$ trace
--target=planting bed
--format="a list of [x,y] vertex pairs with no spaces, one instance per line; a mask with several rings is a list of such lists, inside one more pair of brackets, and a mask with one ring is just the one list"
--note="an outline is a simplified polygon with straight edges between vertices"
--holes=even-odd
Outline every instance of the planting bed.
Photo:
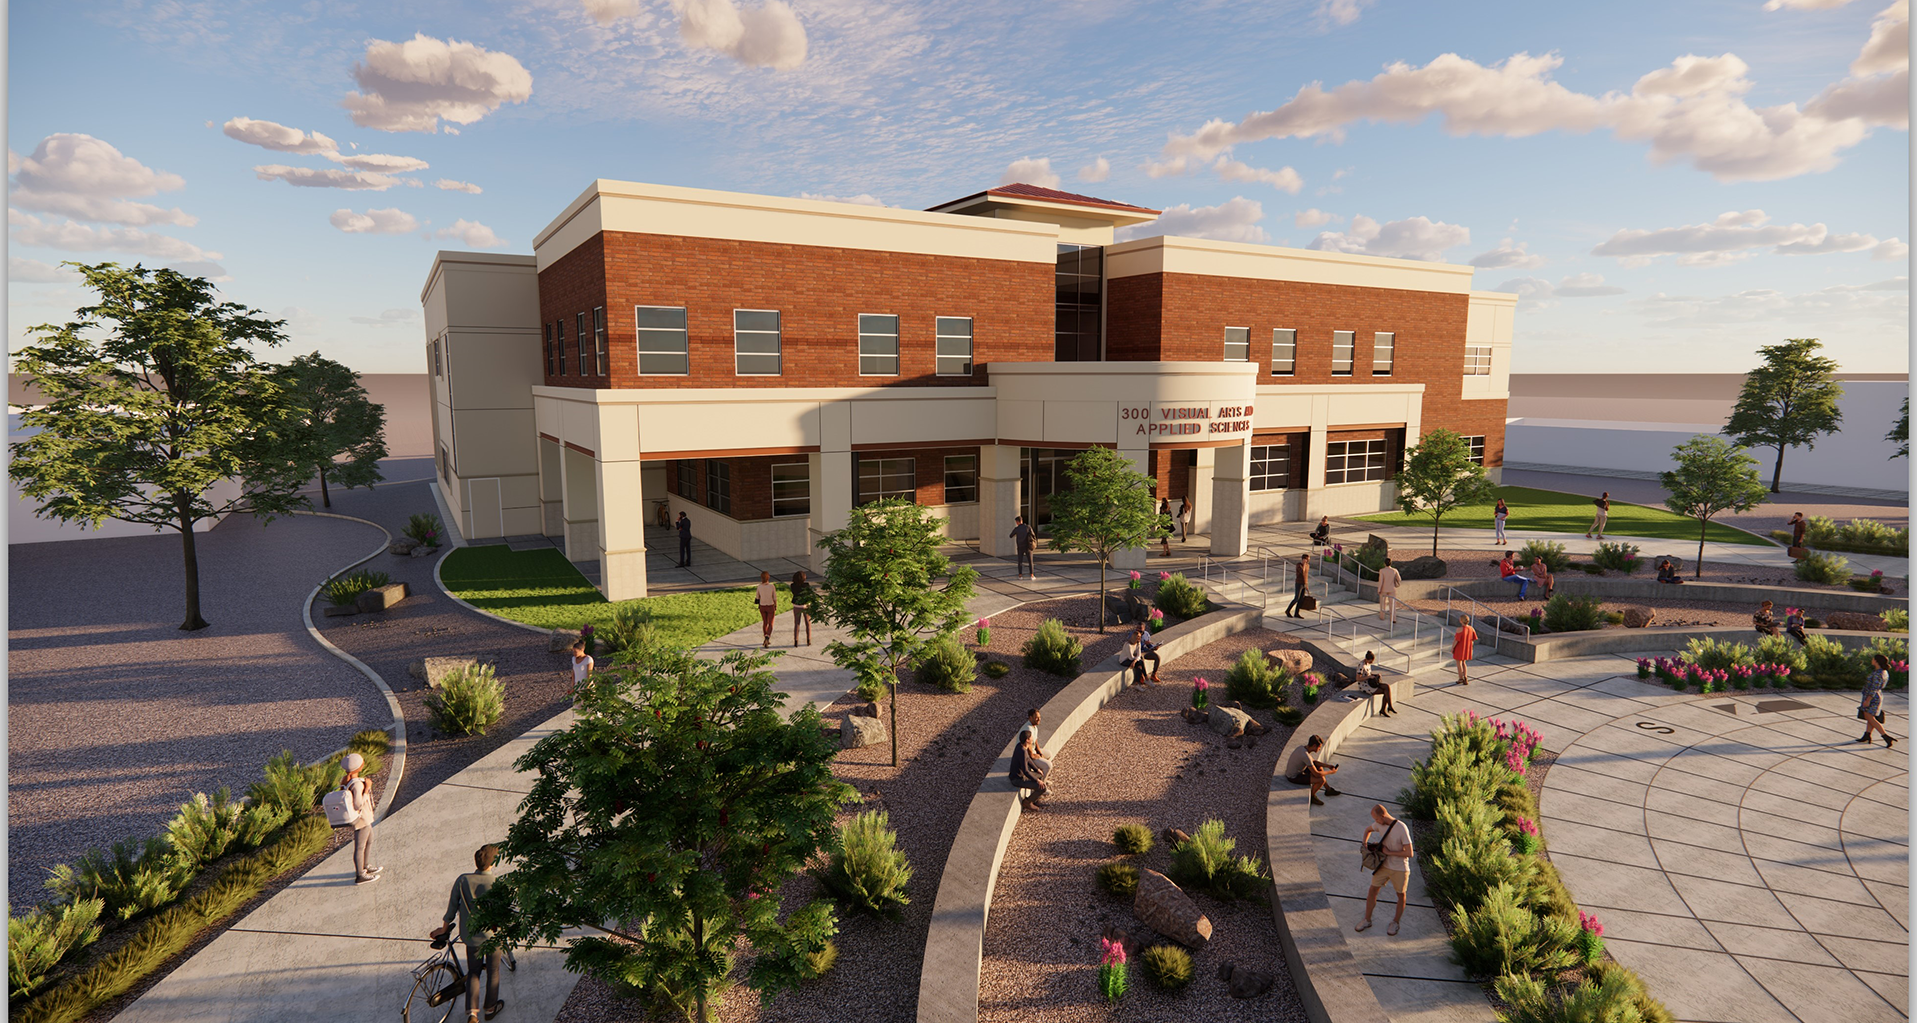
[[[1713,562],[1707,558],[1697,581],[1853,592],[1846,584],[1824,585],[1799,579],[1791,568],[1774,568],[1739,562]],[[1497,578],[1499,560],[1506,549],[1522,555],[1524,543],[1514,540],[1508,548],[1474,549],[1440,548],[1438,556],[1447,562],[1447,579]],[[1629,578],[1647,581],[1655,581],[1658,560],[1666,556],[1680,558],[1681,576],[1690,582],[1695,565],[1696,546],[1694,540],[1688,548],[1674,541],[1644,545],[1638,556],[1647,565],[1634,573],[1607,570],[1597,574],[1604,578]],[[1391,555],[1399,564],[1430,553],[1430,547],[1393,548]],[[1573,565],[1558,574],[1559,579],[1586,577],[1584,571],[1575,566],[1589,562],[1589,556],[1574,557]],[[1883,582],[1897,594],[1909,593],[1907,579],[1885,576]]]
[[[1633,608],[1652,610],[1655,616],[1650,625],[1657,627],[1752,627],[1752,615],[1757,609],[1756,604],[1729,604],[1720,602],[1652,598],[1648,599],[1603,599],[1599,605],[1603,611],[1621,613]],[[1515,619],[1521,619],[1545,604],[1535,588],[1521,601],[1512,596],[1475,598],[1477,603]],[[1405,602],[1409,606],[1422,612],[1442,614],[1446,607],[1444,599]],[[1807,617],[1821,621],[1830,613],[1829,609],[1806,607]],[[1775,610],[1780,623],[1783,617],[1782,608]],[[1604,628],[1623,628],[1623,625],[1607,624]],[[1756,634],[1753,627],[1751,640],[1755,642]]]

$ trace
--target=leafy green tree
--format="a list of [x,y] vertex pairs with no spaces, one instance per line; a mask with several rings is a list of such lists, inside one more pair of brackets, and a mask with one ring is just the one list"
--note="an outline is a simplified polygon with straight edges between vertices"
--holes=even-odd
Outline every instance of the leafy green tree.
[[329,480],[345,488],[371,485],[383,479],[376,464],[388,454],[383,435],[385,412],[383,406],[369,401],[355,371],[316,352],[297,358],[276,370],[275,376],[299,410],[296,437],[306,468],[318,475],[324,507],[330,507]]
[[[38,341],[15,354],[15,365],[43,395],[46,404],[23,413],[23,424],[39,431],[14,447],[9,472],[26,495],[41,503],[37,515],[98,527],[106,518],[176,530],[181,534],[185,582],[185,630],[203,629],[194,523],[243,510],[268,520],[310,504],[298,491],[309,475],[296,459],[294,410],[281,387],[256,360],[251,346],[281,344],[283,321],[266,319],[256,310],[217,300],[211,283],[172,271],[103,264],[74,264],[99,301],[79,309],[70,323],[29,328]],[[216,502],[207,493],[217,482],[239,480],[239,496]]]
[[1665,505],[1674,512],[1700,521],[1700,538],[1694,578],[1701,574],[1705,539],[1711,517],[1722,511],[1744,511],[1766,501],[1767,492],[1756,470],[1756,462],[1743,448],[1735,446],[1716,436],[1699,435],[1677,446],[1672,453],[1677,469],[1660,473],[1660,481],[1667,494]]
[[[839,666],[852,670],[862,683],[880,683],[889,687],[892,766],[898,767],[897,689],[903,669],[915,663],[929,639],[954,633],[963,623],[978,573],[967,565],[954,568],[939,549],[942,541],[938,520],[917,504],[901,499],[889,499],[854,507],[846,528],[827,534],[818,544],[829,553],[824,592],[818,595],[817,613],[823,620],[849,632],[849,638],[829,643],[825,651]],[[934,585],[942,576],[948,579],[942,587]]]
[[1106,574],[1112,555],[1120,551],[1139,548],[1171,532],[1171,518],[1157,513],[1151,477],[1134,469],[1130,460],[1110,448],[1090,447],[1071,459],[1065,469],[1065,485],[1051,496],[1050,544],[1060,552],[1083,551],[1098,556],[1100,575],[1099,630],[1103,633],[1108,612],[1102,598],[1106,591]]
[[834,841],[834,814],[856,794],[831,774],[838,743],[825,734],[816,708],[808,704],[786,721],[768,654],[735,652],[714,663],[677,651],[652,651],[603,676],[581,694],[581,712],[571,727],[539,741],[515,766],[537,777],[500,849],[513,866],[479,903],[479,922],[503,948],[557,940],[571,927],[596,933],[571,941],[565,968],[670,1000],[692,1020],[710,1020],[739,956],[749,956],[742,982],[766,1001],[809,976],[807,961],[837,930],[830,902],[816,900],[785,914],[781,892],[787,882]]
[[1408,514],[1428,514],[1434,519],[1432,556],[1437,555],[1440,523],[1444,514],[1460,506],[1485,503],[1494,499],[1496,488],[1481,466],[1471,462],[1469,444],[1457,433],[1443,428],[1424,433],[1419,443],[1405,452],[1404,466],[1396,478],[1398,504]]
[[1894,457],[1909,457],[1909,400],[1907,396],[1901,404],[1899,417],[1885,437],[1886,442],[1893,442],[1898,444],[1898,449]]
[[1837,362],[1816,354],[1822,346],[1817,339],[1790,339],[1781,344],[1760,348],[1764,363],[1749,373],[1723,433],[1746,447],[1776,448],[1777,455],[1768,492],[1778,493],[1786,448],[1794,446],[1813,448],[1817,437],[1838,430],[1843,415],[1837,404],[1844,390],[1833,378]]

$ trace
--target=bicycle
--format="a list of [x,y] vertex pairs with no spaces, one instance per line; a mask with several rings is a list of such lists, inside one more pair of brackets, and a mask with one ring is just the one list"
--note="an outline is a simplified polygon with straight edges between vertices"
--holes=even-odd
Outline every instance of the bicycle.
[[663,530],[670,531],[672,527],[672,522],[669,511],[669,499],[659,499],[654,501],[656,524]]
[[[412,971],[416,981],[402,1009],[402,1023],[415,1023],[410,1015],[417,1005],[422,1013],[420,1023],[443,1023],[453,1017],[462,994],[466,992],[468,975],[456,950],[464,941],[453,941],[450,932],[433,940],[431,947],[438,951]],[[508,949],[503,953],[508,972],[516,972],[516,960],[512,951]],[[435,1014],[442,1007],[444,1012]]]

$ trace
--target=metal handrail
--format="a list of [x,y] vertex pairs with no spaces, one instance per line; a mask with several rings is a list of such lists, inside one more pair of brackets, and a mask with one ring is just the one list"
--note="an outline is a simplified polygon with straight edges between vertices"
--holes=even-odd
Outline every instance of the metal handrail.
[[[1503,632],[1510,631],[1520,640],[1529,641],[1530,629],[1528,623],[1520,622],[1490,608],[1469,595],[1458,592],[1455,586],[1447,585],[1445,589],[1446,597],[1446,623],[1451,621],[1453,600],[1460,600],[1468,602],[1470,607],[1480,609],[1473,614],[1481,620],[1490,619],[1494,634],[1494,647]],[[1510,627],[1506,628],[1504,623],[1510,623]]]
[[[1408,616],[1412,626],[1412,640],[1406,651],[1406,673],[1410,674],[1415,666],[1415,659],[1423,642],[1423,633],[1428,629],[1433,643],[1441,649],[1447,622],[1410,608],[1401,601],[1397,601],[1393,616]],[[1335,555],[1330,559],[1317,559],[1331,562],[1341,582],[1345,579],[1362,580],[1361,576],[1343,566],[1339,557]],[[1323,615],[1327,639],[1334,639],[1336,620],[1328,615]],[[1351,639],[1355,642],[1360,633],[1357,619],[1344,619],[1350,626]],[[1328,602],[1331,583],[1330,572],[1323,577],[1325,598]],[[1362,591],[1355,586],[1348,586],[1352,593],[1361,595]],[[1393,626],[1383,635],[1389,639]]]

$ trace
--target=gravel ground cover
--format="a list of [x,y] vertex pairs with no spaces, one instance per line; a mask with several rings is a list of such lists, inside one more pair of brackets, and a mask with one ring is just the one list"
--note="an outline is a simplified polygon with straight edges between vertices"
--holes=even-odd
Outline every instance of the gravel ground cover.
[[363,524],[302,515],[265,524],[237,516],[198,537],[203,612],[211,627],[190,633],[177,630],[184,611],[178,534],[18,545],[9,548],[8,810],[9,903],[14,913],[40,902],[47,870],[95,846],[155,834],[193,793],[228,786],[242,793],[272,756],[287,748],[309,763],[335,751],[360,729],[389,727],[391,716],[384,698],[358,671],[324,651],[304,630],[299,611],[308,591],[330,572],[365,555],[380,538]]
[[[863,802],[845,808],[840,822],[863,810],[885,810],[913,869],[909,905],[898,922],[842,914],[838,963],[830,973],[801,991],[785,994],[765,1008],[745,990],[729,994],[718,1015],[725,1022],[858,1020],[862,1023],[906,1022],[916,1019],[916,998],[925,939],[945,859],[965,811],[995,759],[1017,731],[1029,708],[1042,704],[1070,681],[1024,668],[1018,651],[1047,617],[1056,617],[1085,644],[1084,668],[1097,671],[1120,644],[1118,632],[1096,633],[1093,597],[1083,596],[1030,604],[992,616],[990,655],[1013,666],[1011,672],[997,681],[980,676],[969,694],[948,694],[909,681],[899,687],[900,768],[891,768],[888,744],[842,751],[834,774],[859,789]],[[607,985],[584,977],[554,1023],[621,1023],[646,1019],[640,1004],[618,998]],[[816,882],[802,875],[783,893],[789,904],[798,905],[818,894]],[[822,711],[832,728],[859,702],[849,696]],[[881,720],[889,720],[889,709],[880,701]]]

